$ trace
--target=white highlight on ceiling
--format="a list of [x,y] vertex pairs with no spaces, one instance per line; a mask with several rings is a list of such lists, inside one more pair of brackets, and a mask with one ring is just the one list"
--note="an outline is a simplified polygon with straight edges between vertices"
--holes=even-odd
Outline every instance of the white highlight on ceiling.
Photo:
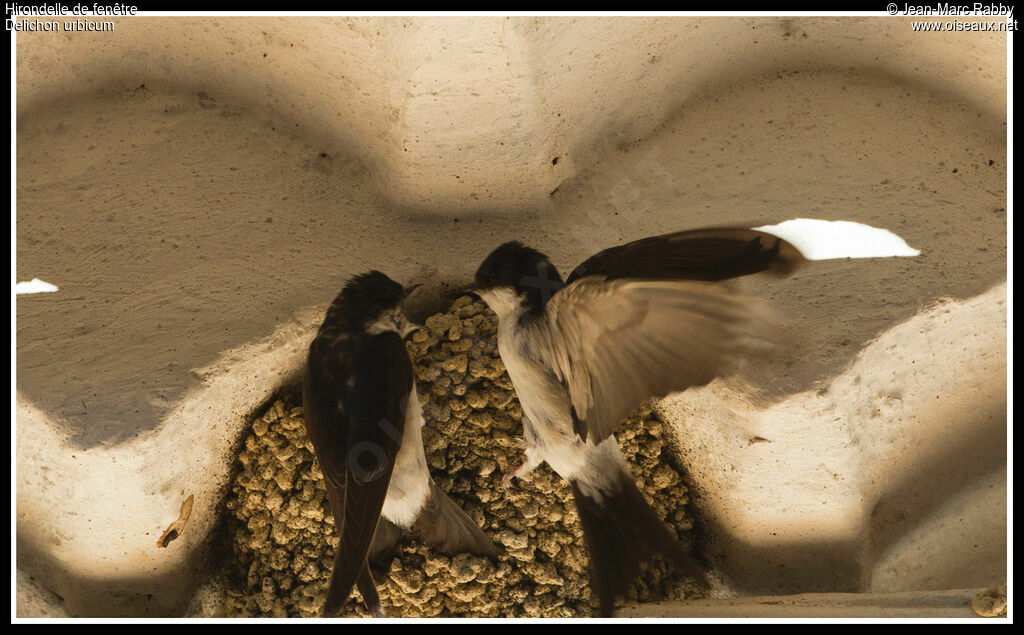
[[17,295],[24,294],[47,293],[59,291],[58,287],[54,285],[41,280],[37,278],[35,278],[28,282],[18,282],[15,287],[15,291]]
[[909,246],[904,239],[890,231],[851,221],[831,221],[812,219],[793,219],[775,225],[756,227],[752,229],[777,236],[791,242],[808,260],[822,260],[844,258],[863,258],[917,256],[921,252]]

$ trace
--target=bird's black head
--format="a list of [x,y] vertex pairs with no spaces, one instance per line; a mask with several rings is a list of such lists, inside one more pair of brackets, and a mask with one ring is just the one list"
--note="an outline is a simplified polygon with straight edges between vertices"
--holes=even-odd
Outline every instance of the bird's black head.
[[365,317],[375,316],[384,311],[398,306],[404,296],[404,288],[381,271],[373,270],[369,272],[354,276],[348,280],[340,295],[350,312]]
[[553,294],[564,286],[561,276],[545,255],[516,241],[510,241],[493,250],[479,267],[475,276],[475,290],[501,318],[502,312],[497,305],[504,302],[498,295],[505,294],[518,299],[530,313],[535,315],[542,313],[547,302]]
[[329,309],[326,323],[333,322],[349,330],[365,329],[370,332],[379,332],[383,330],[394,330],[404,335],[415,327],[403,315],[400,308],[401,302],[417,285],[406,290],[402,285],[396,282],[380,271],[375,270],[350,278]]

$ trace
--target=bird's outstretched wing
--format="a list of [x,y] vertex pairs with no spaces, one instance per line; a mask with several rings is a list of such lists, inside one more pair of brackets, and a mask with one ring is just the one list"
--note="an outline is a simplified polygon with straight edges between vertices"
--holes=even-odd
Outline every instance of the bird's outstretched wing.
[[[341,535],[324,610],[325,615],[335,615],[347,598],[358,577],[368,576],[365,562],[380,515],[404,429],[406,403],[413,385],[411,364],[401,338],[395,333],[386,332],[347,346],[343,355],[332,340],[316,341],[311,345],[304,391],[304,408],[307,428],[326,482],[333,515]],[[366,586],[367,580],[361,580],[360,587]],[[368,606],[376,612],[380,607]]]
[[645,400],[706,383],[733,370],[737,362],[747,356],[771,351],[780,333],[768,309],[755,300],[711,284],[674,280],[607,280],[602,276],[590,276],[572,283],[551,298],[543,319],[535,326],[546,341],[534,354],[549,356],[548,362],[570,393],[576,430],[581,438],[596,444],[608,437],[628,414]]
[[710,228],[684,231],[646,238],[601,251],[576,267],[566,280],[566,284],[589,275],[604,275],[607,279],[632,278],[716,281],[769,270],[787,275],[805,259],[793,245],[778,237],[751,229],[735,228]]

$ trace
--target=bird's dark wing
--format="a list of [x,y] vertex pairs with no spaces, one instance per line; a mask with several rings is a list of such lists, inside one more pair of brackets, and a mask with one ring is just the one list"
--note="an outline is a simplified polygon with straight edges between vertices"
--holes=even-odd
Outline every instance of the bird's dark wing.
[[608,437],[628,414],[646,399],[704,384],[733,370],[737,362],[748,356],[771,351],[780,334],[768,309],[755,300],[708,283],[673,280],[606,280],[600,275],[577,280],[552,297],[546,308],[545,319],[536,325],[540,344],[533,353],[544,358],[569,391],[579,437],[595,444]]
[[[401,339],[396,333],[383,333],[354,343],[350,340],[342,344],[328,338],[315,340],[310,349],[304,393],[306,424],[325,478],[333,514],[341,535],[324,611],[325,615],[334,615],[344,603],[358,577],[362,588],[366,585],[365,561],[380,515],[404,429],[406,403],[413,385],[411,364]],[[380,607],[368,606],[376,612]]]
[[733,228],[710,228],[684,231],[646,238],[602,251],[583,262],[567,277],[566,284],[589,275],[604,275],[607,279],[632,278],[716,281],[770,270],[787,275],[805,259],[793,245],[778,237],[751,229]]

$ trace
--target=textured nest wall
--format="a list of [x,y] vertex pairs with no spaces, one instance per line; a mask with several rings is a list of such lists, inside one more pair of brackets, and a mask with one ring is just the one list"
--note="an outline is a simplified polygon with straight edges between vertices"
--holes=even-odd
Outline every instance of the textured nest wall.
[[[449,557],[410,542],[401,547],[386,577],[377,583],[389,616],[441,616],[564,617],[592,615],[597,605],[589,590],[587,549],[567,484],[544,465],[527,481],[518,480],[508,492],[501,489],[501,476],[523,458],[515,436],[521,434],[521,408],[496,350],[496,318],[483,304],[464,297],[455,301],[449,312],[433,315],[408,343],[425,412],[424,444],[434,479],[506,551],[496,564],[467,554]],[[231,616],[316,616],[323,603],[338,536],[329,508],[322,479],[303,425],[301,406],[278,401],[254,421],[238,459],[240,466],[227,502],[230,539],[234,553],[229,567],[225,612]],[[619,443],[651,505],[684,542],[691,541],[692,518],[686,513],[687,491],[679,471],[670,463],[669,430],[646,405],[633,414],[618,432]],[[634,585],[629,599],[646,601],[694,598],[700,593],[694,582],[668,564],[660,561],[646,568]],[[346,608],[346,615],[367,615],[357,591]]]

